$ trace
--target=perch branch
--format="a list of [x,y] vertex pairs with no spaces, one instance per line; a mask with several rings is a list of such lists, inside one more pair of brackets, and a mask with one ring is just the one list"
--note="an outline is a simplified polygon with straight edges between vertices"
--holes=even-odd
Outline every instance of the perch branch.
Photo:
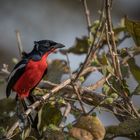
[[20,56],[22,59],[23,51],[23,47],[21,41],[20,33],[17,29],[16,31],[16,35],[18,47]]

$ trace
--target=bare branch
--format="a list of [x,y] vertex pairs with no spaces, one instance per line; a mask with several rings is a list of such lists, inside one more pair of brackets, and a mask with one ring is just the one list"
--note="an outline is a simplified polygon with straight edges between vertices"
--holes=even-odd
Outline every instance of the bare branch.
[[77,96],[81,107],[84,114],[86,113],[84,106],[82,102],[81,95],[80,97],[80,92],[78,88],[76,83],[73,82],[72,77],[72,72],[70,67],[70,63],[68,55],[66,54],[68,66],[69,66],[69,71],[71,82],[71,84]]
[[21,41],[20,33],[17,29],[16,31],[16,35],[18,46],[20,56],[22,59],[23,51],[23,47]]
[[86,18],[88,29],[88,34],[90,38],[92,35],[90,28],[91,28],[91,21],[90,16],[90,12],[87,5],[87,0],[81,0],[81,1],[83,5]]

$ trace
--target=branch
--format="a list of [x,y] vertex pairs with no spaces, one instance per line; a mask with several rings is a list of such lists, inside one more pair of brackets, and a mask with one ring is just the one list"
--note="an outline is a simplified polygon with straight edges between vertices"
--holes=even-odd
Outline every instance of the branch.
[[[97,40],[97,44],[96,41],[97,35],[101,26],[103,25],[103,13],[104,15],[103,11],[103,7],[102,10],[102,14],[100,16],[100,20],[99,21],[100,25],[98,26],[96,31],[94,35],[92,33],[93,36],[93,40],[88,50],[88,52],[82,66],[81,67],[74,80],[72,81],[75,82],[79,77],[79,76],[84,69],[88,64],[89,61],[95,53],[96,51],[99,47],[100,40],[103,34],[104,28],[104,26],[102,29],[100,33],[100,35],[98,39]],[[87,9],[84,11],[88,10],[87,7],[86,1],[85,3],[84,1],[84,6],[85,8],[83,9]],[[89,32],[93,33],[91,31]],[[89,27],[89,24],[88,25]],[[89,37],[90,39],[90,36]]]
[[[120,83],[121,86],[122,84],[122,79],[123,79],[120,67],[120,63],[117,52],[117,47],[115,41],[114,32],[112,28],[111,10],[112,0],[105,0],[106,14],[107,30],[108,31],[107,35],[108,45],[112,52],[111,53],[113,61],[114,69],[114,71],[117,78],[118,76],[118,79]],[[135,116],[139,118],[140,116],[138,112],[135,108],[131,100],[127,95],[126,91],[122,88],[122,94],[123,98],[126,103],[132,110],[135,115]]]
[[90,16],[90,12],[87,5],[87,0],[81,0],[83,5],[86,18],[88,29],[88,33],[90,38],[92,34],[90,29],[91,27],[91,21]]
[[111,77],[111,74],[110,74],[106,77],[104,77],[102,78],[94,84],[91,85],[87,87],[87,88],[91,90],[95,90],[103,85],[106,81],[107,80]]
[[[107,38],[108,42],[108,46],[112,45],[110,46],[112,46],[111,48],[109,47],[110,49],[113,61],[114,69],[116,76],[118,76],[118,77],[121,81],[122,77],[121,71],[120,66],[120,65],[117,53],[117,49],[115,41],[114,32],[112,28],[112,24],[111,13],[111,0],[105,0],[106,12],[106,18],[108,33],[107,32],[108,36]],[[109,43],[110,41],[111,38],[111,43]]]
[[78,99],[83,113],[85,114],[86,112],[83,104],[81,98],[79,89],[79,85],[78,87],[77,84],[73,82],[72,77],[72,72],[70,67],[70,63],[68,55],[66,54],[68,66],[69,66],[69,73],[71,81],[71,84],[73,89],[76,94]]
[[123,136],[131,138],[137,137],[139,138],[138,132],[139,134],[140,130],[140,119],[129,119],[131,120],[127,120],[123,122],[118,125],[110,126],[106,128],[106,134],[105,138],[108,139],[114,138],[119,136]]
[[22,58],[23,53],[23,49],[21,41],[20,33],[17,29],[16,31],[16,35],[18,47],[20,56]]

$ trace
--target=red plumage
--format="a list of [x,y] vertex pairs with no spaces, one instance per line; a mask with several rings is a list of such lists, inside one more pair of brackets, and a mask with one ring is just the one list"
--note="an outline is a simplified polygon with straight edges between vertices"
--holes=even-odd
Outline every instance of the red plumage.
[[46,61],[48,54],[47,52],[46,54],[44,54],[42,58],[40,59],[42,60],[37,61],[29,60],[29,61],[25,69],[25,71],[15,84],[13,88],[11,89],[17,93],[20,98],[23,98],[28,97],[30,90],[34,88],[40,81],[42,78],[44,73],[47,68],[47,64]]

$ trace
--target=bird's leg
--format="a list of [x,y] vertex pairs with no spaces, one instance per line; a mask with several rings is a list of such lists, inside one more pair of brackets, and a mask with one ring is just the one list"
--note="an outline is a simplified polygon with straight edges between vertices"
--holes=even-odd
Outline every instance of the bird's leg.
[[[33,117],[32,115],[34,115],[32,114],[30,114],[28,116],[27,115],[28,121],[32,127],[33,128],[37,131],[38,135],[39,133],[37,126],[38,121],[35,120],[37,116],[37,115],[34,114],[36,116]],[[29,106],[28,107],[24,99],[22,100],[21,101],[25,111],[26,110],[29,108],[33,109]]]
[[[38,121],[38,115],[36,114],[29,114],[28,117],[28,121],[31,125],[33,129],[34,127],[34,129],[36,132],[36,134],[38,138],[42,136],[41,135],[37,127]],[[31,105],[27,105],[24,99],[22,101],[22,104],[24,108],[24,110],[26,110],[30,108],[30,109],[34,109],[29,106]],[[31,97],[30,96],[29,98],[30,94],[27,99],[29,99],[30,103],[30,104],[34,103],[34,99]]]
[[16,96],[16,112],[17,116],[19,119],[19,128],[22,132],[23,131],[27,123],[26,118],[26,116],[22,114],[24,113],[21,111],[19,110],[21,110],[20,107],[20,102],[17,94]]
[[[37,125],[38,121],[38,117],[36,115],[35,120],[30,113],[27,117],[26,113],[25,115],[24,112],[20,112],[20,110],[19,112],[20,108],[18,108],[18,112],[19,124],[19,128],[22,132],[24,130],[27,125],[27,119],[28,121],[28,122],[32,127],[33,128],[36,130],[36,134],[38,138],[41,137],[41,136],[38,130]],[[21,102],[25,111],[26,110],[29,108],[31,107],[29,105],[28,107],[25,101],[25,99],[21,99]],[[19,100],[17,97],[18,100],[16,100],[18,103],[18,107],[19,105]]]

